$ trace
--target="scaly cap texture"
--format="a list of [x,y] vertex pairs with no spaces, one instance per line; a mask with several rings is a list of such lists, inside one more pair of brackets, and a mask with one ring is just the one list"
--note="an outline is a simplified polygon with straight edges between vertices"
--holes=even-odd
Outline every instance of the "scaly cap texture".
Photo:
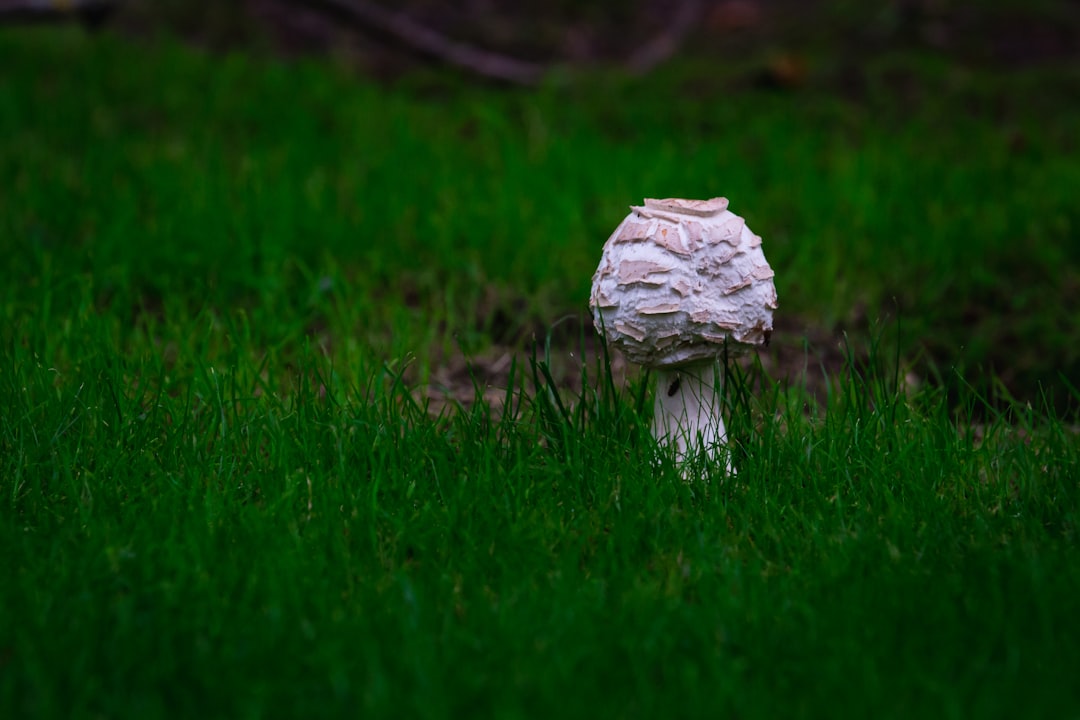
[[727,198],[715,198],[708,200],[646,199],[643,206],[632,206],[631,211],[606,242],[599,267],[594,275],[590,304],[597,329],[632,362],[651,367],[677,366],[716,357],[727,343],[729,349],[765,344],[770,336],[777,297],[771,269],[762,251],[761,239],[748,228],[742,218],[727,210]]

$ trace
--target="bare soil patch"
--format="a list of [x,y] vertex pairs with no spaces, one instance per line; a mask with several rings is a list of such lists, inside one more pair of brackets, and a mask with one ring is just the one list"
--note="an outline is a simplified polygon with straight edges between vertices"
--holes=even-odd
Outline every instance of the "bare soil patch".
[[[496,407],[505,401],[512,374],[517,378],[515,385],[532,393],[530,362],[533,358],[547,363],[559,388],[572,396],[580,395],[584,377],[594,384],[605,370],[605,355],[602,342],[588,313],[563,317],[549,326],[537,324],[521,331],[516,339],[499,341],[474,354],[456,353],[435,358],[427,384],[421,382],[415,371],[406,379],[416,388],[417,399],[427,402],[431,412],[439,413],[449,405],[471,406],[479,400]],[[824,402],[829,381],[840,375],[849,363],[864,364],[870,359],[864,339],[848,337],[842,329],[810,325],[796,316],[779,317],[769,346],[734,359],[747,370],[759,361],[764,377],[788,386],[804,387],[817,402]],[[617,350],[609,350],[607,359],[615,386],[621,388],[645,370],[630,363]],[[904,380],[913,385],[917,383],[914,374],[906,373]]]

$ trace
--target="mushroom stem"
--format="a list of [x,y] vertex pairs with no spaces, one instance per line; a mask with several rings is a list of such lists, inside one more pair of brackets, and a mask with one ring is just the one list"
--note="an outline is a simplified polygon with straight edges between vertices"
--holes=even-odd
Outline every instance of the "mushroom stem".
[[734,474],[729,454],[720,449],[728,442],[721,413],[722,389],[721,369],[715,359],[676,368],[657,369],[657,383],[654,406],[653,436],[662,444],[674,444],[677,463],[682,464],[702,451],[708,459],[714,460],[723,452],[726,474]]

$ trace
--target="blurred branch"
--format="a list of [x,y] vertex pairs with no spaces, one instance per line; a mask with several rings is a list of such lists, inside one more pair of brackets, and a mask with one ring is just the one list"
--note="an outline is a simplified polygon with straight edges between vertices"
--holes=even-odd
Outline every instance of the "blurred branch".
[[[473,73],[489,78],[522,85],[534,85],[540,82],[554,64],[528,61],[456,40],[411,18],[405,11],[392,9],[373,0],[317,0],[312,4],[347,18],[357,25],[391,37],[414,50]],[[630,71],[643,74],[672,57],[699,24],[705,12],[705,0],[667,0],[661,3],[669,22],[654,36],[641,44],[622,62]],[[91,25],[99,25],[124,0],[0,0],[0,21],[77,19]]]
[[92,8],[115,5],[111,0],[0,0],[0,14],[16,13],[61,15],[74,13]]
[[[358,22],[394,37],[417,51],[433,56],[445,62],[486,77],[524,85],[532,85],[540,81],[551,66],[527,61],[483,49],[454,40],[410,18],[402,12],[394,12],[371,0],[320,0],[323,4],[346,14]],[[681,0],[669,14],[670,21],[662,31],[642,45],[626,59],[625,64],[632,72],[645,74],[674,55],[702,19],[705,9],[704,0]]]
[[90,25],[99,25],[115,8],[119,0],[0,0],[0,21],[41,20],[62,20],[76,18]]
[[671,14],[671,21],[664,31],[643,45],[628,58],[626,65],[632,71],[644,74],[666,61],[677,52],[689,34],[699,25],[704,14],[704,3],[700,0],[682,0]]
[[390,11],[376,3],[365,0],[320,0],[324,4],[346,13],[356,20],[379,31],[393,36],[416,50],[436,57],[451,64],[487,77],[527,85],[538,83],[548,68],[542,65],[514,58],[453,40],[411,19],[403,13]]

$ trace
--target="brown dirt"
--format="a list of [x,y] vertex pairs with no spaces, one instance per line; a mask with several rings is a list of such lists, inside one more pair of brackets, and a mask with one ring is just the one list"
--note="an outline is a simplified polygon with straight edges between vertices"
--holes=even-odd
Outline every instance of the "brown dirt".
[[[694,54],[740,58],[765,51],[771,56],[758,79],[782,88],[807,82],[805,54],[825,50],[845,69],[838,75],[851,79],[866,59],[894,49],[915,48],[948,55],[960,62],[998,69],[1053,65],[1077,60],[1080,49],[1080,6],[1073,2],[1040,5],[1012,0],[987,0],[965,3],[936,0],[891,0],[881,3],[836,3],[825,0],[704,0],[702,21],[681,50]],[[638,0],[632,3],[555,4],[532,0],[403,0],[396,2],[379,3],[453,40],[528,60],[584,66],[625,62],[626,58],[670,19],[672,0]],[[211,0],[163,0],[155,3],[115,3],[121,10],[110,15],[110,24],[137,34],[152,34],[164,26],[205,47],[261,46],[285,56],[336,53],[374,77],[395,77],[434,60],[332,8],[334,3],[285,0],[244,0],[232,4]],[[69,19],[75,16],[59,2],[50,14]]]
[[[472,406],[479,398],[493,406],[502,406],[512,372],[522,381],[527,392],[535,391],[531,379],[530,360],[535,357],[548,363],[557,386],[571,397],[581,394],[583,372],[594,382],[603,363],[603,349],[590,317],[583,314],[565,317],[548,327],[539,325],[521,332],[516,340],[494,343],[471,357],[459,352],[434,358],[428,383],[424,384],[415,370],[405,379],[417,389],[415,396],[437,414],[450,405]],[[842,329],[829,329],[803,322],[799,317],[779,317],[769,346],[736,359],[746,369],[758,360],[765,377],[780,382],[782,386],[803,387],[818,402],[824,402],[829,379],[835,380],[850,359],[858,364],[867,362],[868,352],[850,347]],[[614,385],[620,389],[640,375],[642,369],[629,363],[618,350],[608,353]],[[917,384],[914,376],[909,374],[905,378],[910,385]]]

